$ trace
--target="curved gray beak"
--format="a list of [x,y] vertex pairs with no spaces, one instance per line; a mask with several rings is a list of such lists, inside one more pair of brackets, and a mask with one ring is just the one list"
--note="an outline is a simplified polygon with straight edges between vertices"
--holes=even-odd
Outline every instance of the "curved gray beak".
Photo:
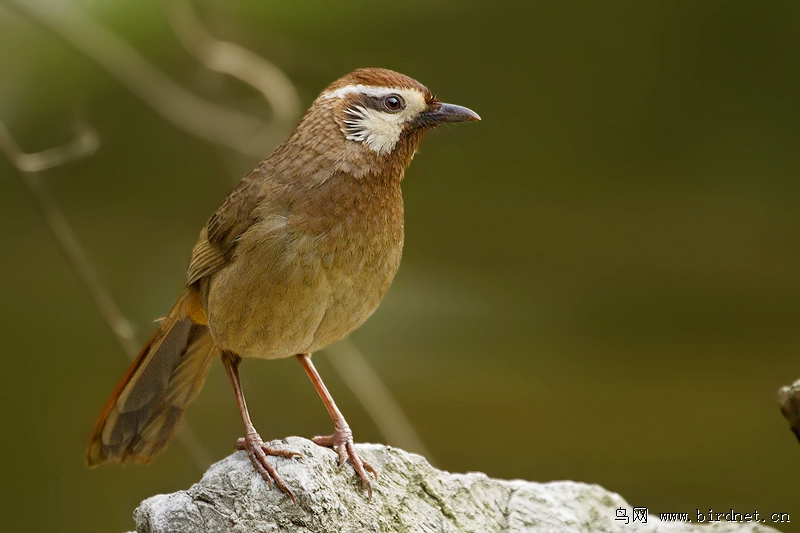
[[442,123],[453,122],[481,121],[481,117],[473,111],[465,107],[453,104],[441,103],[438,108],[422,113],[419,117],[421,124],[425,126],[435,126]]

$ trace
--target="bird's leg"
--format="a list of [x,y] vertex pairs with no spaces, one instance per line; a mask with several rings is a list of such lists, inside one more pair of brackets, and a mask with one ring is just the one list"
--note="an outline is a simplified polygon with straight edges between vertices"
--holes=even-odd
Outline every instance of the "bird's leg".
[[282,450],[266,446],[251,421],[239,379],[238,366],[242,359],[234,353],[223,352],[221,357],[227,373],[233,387],[237,402],[245,429],[245,437],[237,440],[236,449],[243,450],[247,452],[254,467],[268,483],[271,489],[273,479],[280,490],[288,495],[296,503],[295,497],[278,473],[274,466],[266,459],[268,455],[290,458],[301,455],[287,450]]
[[310,354],[298,354],[297,357],[321,398],[334,422],[334,433],[329,436],[319,436],[312,438],[313,442],[321,446],[332,447],[336,450],[339,456],[339,467],[343,465],[348,458],[359,476],[363,486],[367,489],[370,499],[372,494],[371,483],[367,472],[372,473],[377,480],[377,473],[371,465],[359,457],[355,450],[352,432],[342,414],[339,410],[317,371],[312,363]]

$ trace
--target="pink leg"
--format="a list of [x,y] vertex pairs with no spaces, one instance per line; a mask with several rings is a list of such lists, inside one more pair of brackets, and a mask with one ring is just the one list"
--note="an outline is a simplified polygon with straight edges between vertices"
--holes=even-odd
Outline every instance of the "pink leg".
[[332,447],[337,451],[340,459],[339,463],[341,467],[349,459],[360,478],[363,486],[367,489],[370,499],[372,494],[371,483],[367,471],[371,473],[377,478],[377,473],[371,465],[359,457],[354,448],[352,432],[320,377],[311,360],[310,354],[299,354],[297,357],[321,398],[334,422],[334,433],[329,436],[322,436],[314,437],[313,442],[321,446]]
[[272,448],[265,445],[262,439],[253,426],[246,404],[239,378],[238,368],[241,358],[235,354],[223,352],[222,359],[227,373],[233,387],[239,409],[245,428],[245,437],[237,440],[236,449],[247,451],[251,461],[255,468],[268,483],[271,489],[273,479],[280,490],[288,495],[296,503],[294,496],[278,473],[274,466],[267,459],[268,455],[290,458],[301,455],[294,452]]

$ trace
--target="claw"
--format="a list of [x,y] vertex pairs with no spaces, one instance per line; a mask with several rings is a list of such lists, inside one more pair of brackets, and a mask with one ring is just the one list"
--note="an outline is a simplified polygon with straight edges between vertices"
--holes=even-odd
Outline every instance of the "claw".
[[376,481],[378,480],[378,473],[369,463],[365,462],[363,464],[365,469],[373,475]]
[[237,440],[236,445],[236,450],[243,450],[247,452],[252,464],[269,486],[271,491],[273,487],[273,480],[280,490],[289,496],[293,503],[297,503],[295,497],[275,468],[267,459],[267,456],[277,456],[286,458],[303,457],[299,453],[270,447],[265,444],[258,433],[254,429],[247,433],[246,437]]
[[346,423],[335,423],[335,431],[332,435],[315,437],[311,440],[316,444],[321,446],[334,448],[339,457],[339,467],[342,468],[349,458],[349,460],[360,479],[363,487],[368,491],[368,500],[371,500],[372,494],[372,487],[370,479],[366,472],[370,472],[377,480],[378,476],[376,470],[359,456],[355,450],[352,433],[349,427]]

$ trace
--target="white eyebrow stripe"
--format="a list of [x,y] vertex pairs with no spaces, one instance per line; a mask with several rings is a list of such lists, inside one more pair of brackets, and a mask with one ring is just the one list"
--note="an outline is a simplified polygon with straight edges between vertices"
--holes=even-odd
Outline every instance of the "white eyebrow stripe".
[[359,84],[355,85],[350,85],[331,91],[326,92],[321,95],[322,97],[327,99],[338,98],[343,98],[350,94],[358,93],[373,97],[380,97],[408,90],[403,88],[370,86]]

